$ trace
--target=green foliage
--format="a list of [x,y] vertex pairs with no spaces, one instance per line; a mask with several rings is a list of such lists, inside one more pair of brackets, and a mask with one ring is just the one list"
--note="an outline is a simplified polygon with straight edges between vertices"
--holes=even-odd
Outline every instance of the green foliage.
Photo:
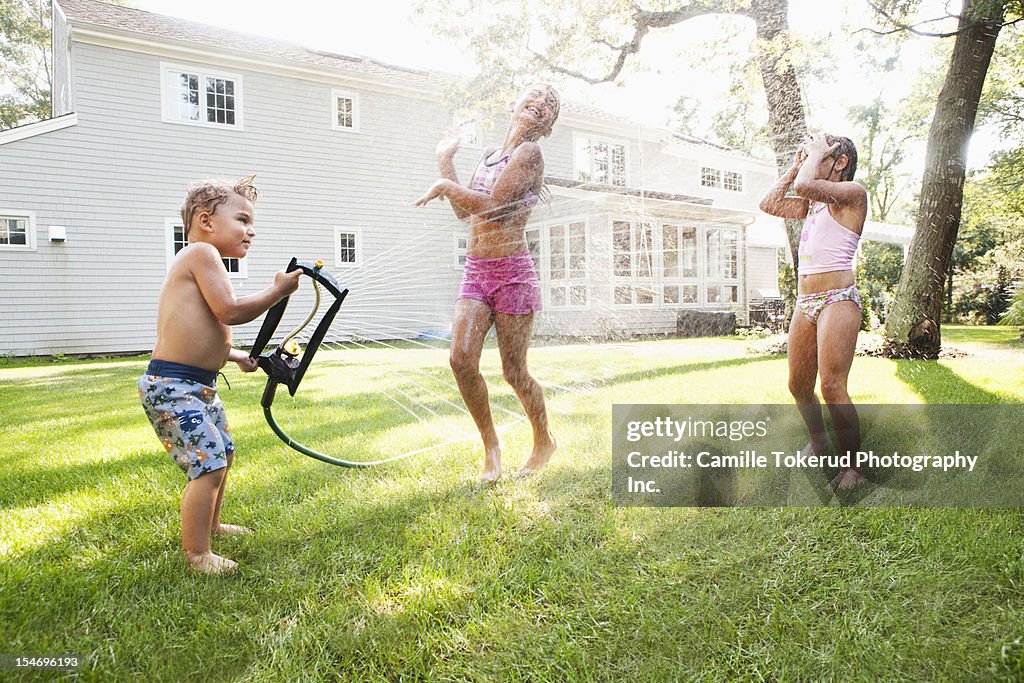
[[1021,80],[1021,75],[1024,71],[1024,31],[1018,26],[1009,26],[1002,31],[989,70],[985,88],[979,106],[979,121],[997,126],[1004,137],[1019,144],[1024,143],[1024,130],[1020,124],[1024,119],[1024,85]]
[[1013,284],[1024,277],[1024,190],[1020,181],[1024,163],[1024,147],[996,154],[987,170],[972,175],[965,184],[963,220],[959,238],[951,258],[951,275],[947,284],[947,298],[952,300],[954,313],[960,316],[977,317],[990,323],[996,322],[1007,309]]
[[787,320],[791,315],[795,308],[795,304],[797,295],[797,286],[796,275],[793,267],[786,258],[784,250],[780,249],[780,253],[777,255],[778,269],[778,281],[779,291],[785,303],[785,309],[787,313]]
[[866,320],[870,315],[870,324],[861,330],[871,329],[877,323],[884,323],[888,312],[888,308],[899,283],[900,276],[903,272],[903,248],[898,245],[863,241],[860,246],[860,255],[857,260],[857,286],[863,306],[862,314]]
[[1024,336],[1024,288],[1021,288],[1010,301],[1008,306],[1000,321],[1003,325],[1014,325],[1021,328],[1022,336]]
[[[52,115],[51,90],[51,0],[0,0],[0,94],[0,126],[0,130],[48,118]],[[129,0],[103,0],[111,4],[127,5]]]
[[0,96],[0,130],[36,120],[44,119],[51,115],[50,87],[50,0],[0,0],[0,86],[5,86],[11,93]]
[[872,315],[874,320],[884,322],[887,314],[887,308],[893,297],[903,270],[903,249],[899,245],[869,241],[864,241],[861,245],[860,255],[857,264],[857,285],[861,295],[864,308],[864,315]]
[[1010,306],[1011,289],[1013,284],[1009,269],[1003,266],[997,266],[995,276],[991,282],[974,283],[968,288],[961,292],[954,303],[953,314],[968,319],[973,319],[982,324],[993,325],[999,323]]

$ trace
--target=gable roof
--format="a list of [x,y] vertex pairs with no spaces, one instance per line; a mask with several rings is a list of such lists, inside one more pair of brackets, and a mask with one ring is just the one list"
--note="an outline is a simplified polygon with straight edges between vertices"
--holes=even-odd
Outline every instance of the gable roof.
[[[439,97],[443,89],[451,85],[456,77],[445,73],[394,65],[366,57],[313,49],[280,40],[173,17],[97,0],[54,0],[54,4],[60,7],[72,29],[98,28],[114,34],[141,34],[173,43],[221,49],[244,56],[256,55],[275,61],[293,62],[299,65],[343,70],[352,73],[394,81],[421,90],[433,90]],[[583,103],[566,100],[562,102],[562,112],[617,126],[637,126],[637,121]],[[692,144],[740,154],[749,157],[746,153],[696,137],[666,131],[671,137]]]
[[335,68],[366,75],[396,78],[421,87],[439,87],[447,85],[450,80],[443,74],[388,64],[366,57],[316,50],[274,39],[108,3],[97,0],[54,0],[63,11],[72,28],[98,27],[117,33],[136,33],[178,43],[187,43],[313,66]]

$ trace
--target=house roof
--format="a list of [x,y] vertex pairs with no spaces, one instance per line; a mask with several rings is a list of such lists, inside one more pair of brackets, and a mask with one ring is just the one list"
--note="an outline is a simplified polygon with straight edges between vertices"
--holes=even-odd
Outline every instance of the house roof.
[[423,86],[446,86],[450,79],[441,73],[392,65],[366,57],[316,50],[283,41],[186,20],[95,0],[55,0],[73,26],[89,25],[117,31],[137,33],[177,42],[191,43],[327,68],[336,68],[357,73],[395,78]]
[[713,201],[703,197],[645,189],[626,187],[600,183],[578,181],[572,179],[553,176],[545,176],[544,181],[547,185],[596,193],[637,197],[666,201],[702,205],[712,205]]
[[[76,26],[90,25],[122,32],[132,32],[172,41],[197,44],[316,66],[341,69],[366,75],[395,78],[424,87],[442,88],[451,84],[455,77],[441,72],[415,69],[386,63],[368,57],[317,50],[262,36],[245,33],[96,0],[57,0],[69,21]],[[566,101],[563,105],[563,111],[618,124],[636,124],[629,119],[581,103]]]
[[[454,75],[436,71],[423,70],[386,63],[367,57],[313,49],[280,40],[154,13],[98,0],[55,0],[73,27],[97,27],[117,33],[136,33],[173,42],[198,45],[317,67],[336,69],[367,76],[375,76],[398,81],[410,86],[439,92],[454,81]],[[637,126],[637,121],[586,104],[565,100],[562,106],[562,112],[622,126]],[[667,131],[675,139],[692,144],[708,146],[720,150],[744,153],[700,138]]]

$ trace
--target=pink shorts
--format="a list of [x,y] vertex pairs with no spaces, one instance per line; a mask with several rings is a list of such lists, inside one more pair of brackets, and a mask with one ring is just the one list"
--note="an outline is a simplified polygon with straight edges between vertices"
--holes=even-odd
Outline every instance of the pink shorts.
[[467,255],[463,278],[457,299],[474,299],[486,303],[493,311],[506,314],[523,315],[541,311],[541,292],[539,282],[532,258],[528,251],[505,257],[493,258],[484,258]]

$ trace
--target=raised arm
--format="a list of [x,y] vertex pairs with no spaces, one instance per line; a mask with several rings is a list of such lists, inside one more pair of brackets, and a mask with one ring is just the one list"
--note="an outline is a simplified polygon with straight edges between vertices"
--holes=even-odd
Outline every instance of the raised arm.
[[808,201],[804,198],[787,196],[788,191],[793,184],[806,157],[802,148],[797,151],[792,165],[767,192],[761,200],[759,207],[762,211],[774,216],[790,219],[802,219],[806,217],[808,209]]
[[834,181],[817,177],[822,164],[831,157],[832,153],[839,147],[839,142],[829,146],[823,134],[810,136],[803,146],[807,156],[806,162],[801,165],[793,184],[794,192],[806,200],[820,202],[843,208],[866,206],[866,192],[860,184],[852,181]]
[[[441,178],[448,180],[457,185],[461,185],[454,163],[454,157],[459,148],[461,140],[461,132],[455,128],[450,128],[439,142],[436,148],[437,159]],[[470,215],[466,210],[452,202],[452,208],[458,220],[467,220]]]
[[538,191],[543,173],[543,158],[539,145],[533,142],[523,142],[514,151],[507,165],[495,185],[490,195],[470,189],[444,178],[436,182],[425,195],[414,203],[419,207],[437,197],[447,197],[453,204],[473,215],[477,215],[489,220],[497,218],[514,211],[527,192],[531,190]]
[[219,322],[226,325],[238,325],[254,320],[277,302],[297,289],[302,271],[298,269],[289,273],[280,270],[275,276],[274,283],[260,292],[250,295],[236,298],[228,276],[218,251],[210,244],[198,242],[187,248],[191,250],[187,255],[189,269],[204,299]]

